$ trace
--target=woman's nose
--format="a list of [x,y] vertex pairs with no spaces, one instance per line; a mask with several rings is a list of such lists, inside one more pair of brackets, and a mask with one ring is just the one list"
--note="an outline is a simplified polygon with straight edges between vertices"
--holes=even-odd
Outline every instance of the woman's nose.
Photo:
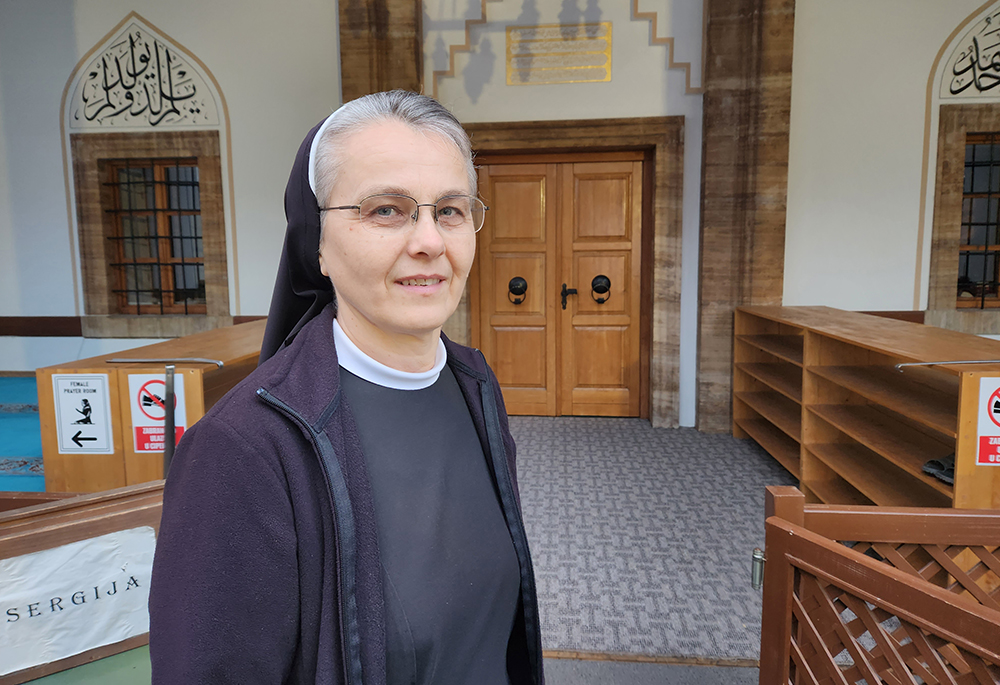
[[423,253],[433,257],[438,255],[444,251],[445,247],[444,237],[435,219],[433,207],[420,207],[417,219],[410,235],[409,245],[411,253]]

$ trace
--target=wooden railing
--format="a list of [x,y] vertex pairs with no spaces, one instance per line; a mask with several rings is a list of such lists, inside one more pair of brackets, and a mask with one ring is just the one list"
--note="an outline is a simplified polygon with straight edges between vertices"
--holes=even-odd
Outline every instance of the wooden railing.
[[1000,674],[1000,512],[988,511],[817,505],[806,505],[800,491],[789,487],[771,487],[767,495],[766,550],[760,672],[760,685],[821,683],[980,684],[998,685]]

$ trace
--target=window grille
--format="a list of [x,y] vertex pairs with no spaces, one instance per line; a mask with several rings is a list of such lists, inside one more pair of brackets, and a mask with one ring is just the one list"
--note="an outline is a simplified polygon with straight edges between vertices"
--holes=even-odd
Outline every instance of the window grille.
[[110,189],[110,206],[105,210],[111,217],[109,241],[114,243],[112,268],[119,314],[206,314],[205,270],[198,166],[195,159],[127,159],[108,161],[109,179],[104,185]]
[[1000,201],[1000,133],[969,134],[966,139],[966,148],[961,230],[959,245],[959,271],[957,287],[957,307],[962,308],[981,308],[1000,307],[1000,236],[998,232],[998,205]]

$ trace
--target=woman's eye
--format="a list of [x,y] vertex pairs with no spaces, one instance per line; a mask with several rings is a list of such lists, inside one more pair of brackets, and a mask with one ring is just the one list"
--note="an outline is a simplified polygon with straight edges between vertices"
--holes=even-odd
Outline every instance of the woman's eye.
[[392,205],[382,205],[375,208],[372,213],[375,216],[381,218],[389,218],[401,215],[402,213],[399,207]]

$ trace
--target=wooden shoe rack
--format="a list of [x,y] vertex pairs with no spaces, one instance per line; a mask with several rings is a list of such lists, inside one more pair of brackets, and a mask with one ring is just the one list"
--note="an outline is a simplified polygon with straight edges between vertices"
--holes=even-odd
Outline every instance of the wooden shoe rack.
[[[934,327],[824,307],[746,307],[737,309],[735,323],[733,395],[733,435],[739,438],[752,438],[798,479],[809,502],[969,508],[1000,508],[1000,466],[977,465],[979,411],[980,378],[1000,378],[1000,364],[958,364],[954,362],[1000,359],[1000,342]],[[921,471],[926,461],[956,454],[954,486]],[[897,363],[946,362],[928,366],[908,366],[898,371]]]

